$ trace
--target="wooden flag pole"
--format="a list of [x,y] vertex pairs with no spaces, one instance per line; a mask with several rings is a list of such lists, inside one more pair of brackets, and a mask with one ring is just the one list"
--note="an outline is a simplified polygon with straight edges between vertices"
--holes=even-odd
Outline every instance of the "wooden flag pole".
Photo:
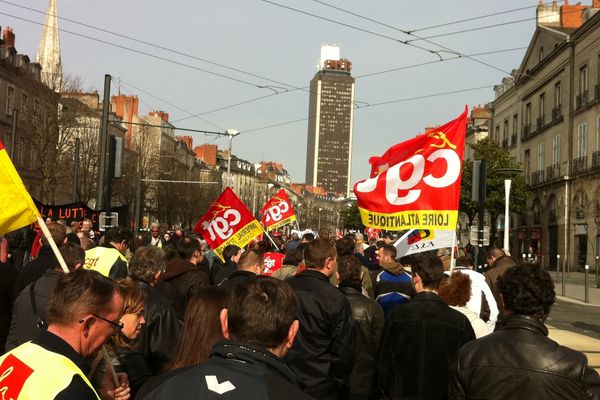
[[[67,274],[70,272],[68,268],[64,259],[60,253],[56,244],[45,222],[41,216],[37,216],[37,221],[44,235],[48,241],[59,263],[65,274]],[[106,370],[110,373],[116,388],[120,386],[120,383],[109,357],[105,346],[103,345],[101,350],[106,366]]]
[[454,269],[455,258],[454,249],[456,245],[456,239],[457,241],[456,234],[456,229],[453,230],[453,235],[451,251],[450,272],[451,271]]
[[269,239],[273,245],[277,250],[280,250],[275,243],[271,237],[268,233],[268,229],[267,231],[266,228],[264,232],[265,234]]

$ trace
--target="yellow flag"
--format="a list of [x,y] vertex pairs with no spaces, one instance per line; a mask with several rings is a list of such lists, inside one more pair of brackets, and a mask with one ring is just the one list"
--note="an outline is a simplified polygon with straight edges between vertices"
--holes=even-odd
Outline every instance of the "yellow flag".
[[37,220],[39,213],[34,203],[26,189],[18,173],[14,167],[2,142],[0,142],[0,235],[13,231],[30,224]]

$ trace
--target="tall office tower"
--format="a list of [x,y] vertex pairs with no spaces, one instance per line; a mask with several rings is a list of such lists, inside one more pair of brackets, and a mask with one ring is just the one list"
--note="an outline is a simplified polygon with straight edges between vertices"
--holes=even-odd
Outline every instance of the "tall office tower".
[[341,59],[339,47],[333,46],[322,46],[319,66],[319,70],[311,81],[310,88],[307,152],[306,175],[306,185],[319,186],[330,192],[336,192],[348,197],[351,189],[350,179],[351,171],[353,116],[354,88],[355,79],[350,75],[351,63],[348,59]]

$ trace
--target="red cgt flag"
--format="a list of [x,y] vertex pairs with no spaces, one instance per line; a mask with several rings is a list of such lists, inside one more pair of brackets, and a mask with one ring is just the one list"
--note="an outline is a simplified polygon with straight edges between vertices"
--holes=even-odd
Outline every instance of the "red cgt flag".
[[226,188],[196,225],[194,231],[200,233],[217,255],[222,259],[223,249],[230,244],[242,247],[249,243],[257,236],[263,233],[263,229],[244,204],[230,188]]
[[280,269],[283,265],[283,261],[285,257],[285,254],[281,253],[269,252],[264,253],[264,262],[263,275],[271,276],[276,270]]
[[268,200],[261,210],[261,214],[263,215],[261,222],[268,231],[276,229],[289,223],[296,221],[296,217],[288,196],[284,189],[280,189],[270,200]]
[[407,141],[392,146],[380,157],[371,157],[371,178],[355,183],[354,190],[357,197],[362,221],[368,227],[391,230],[420,229],[454,230],[457,222],[461,175],[462,160],[464,151],[467,114],[467,107],[464,113],[456,119],[429,132],[421,134]]

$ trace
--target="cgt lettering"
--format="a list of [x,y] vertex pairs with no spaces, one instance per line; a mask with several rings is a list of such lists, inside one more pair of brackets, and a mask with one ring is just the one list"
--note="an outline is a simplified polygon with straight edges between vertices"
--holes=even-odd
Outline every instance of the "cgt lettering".
[[241,216],[240,212],[234,209],[228,209],[223,213],[223,217],[219,216],[210,221],[204,221],[201,227],[209,233],[211,241],[215,241],[217,237],[223,241],[229,238],[234,232],[232,228],[241,222]]
[[285,214],[290,210],[288,203],[283,201],[278,204],[274,205],[267,210],[266,217],[266,222],[268,223],[272,221],[276,222],[280,221]]

